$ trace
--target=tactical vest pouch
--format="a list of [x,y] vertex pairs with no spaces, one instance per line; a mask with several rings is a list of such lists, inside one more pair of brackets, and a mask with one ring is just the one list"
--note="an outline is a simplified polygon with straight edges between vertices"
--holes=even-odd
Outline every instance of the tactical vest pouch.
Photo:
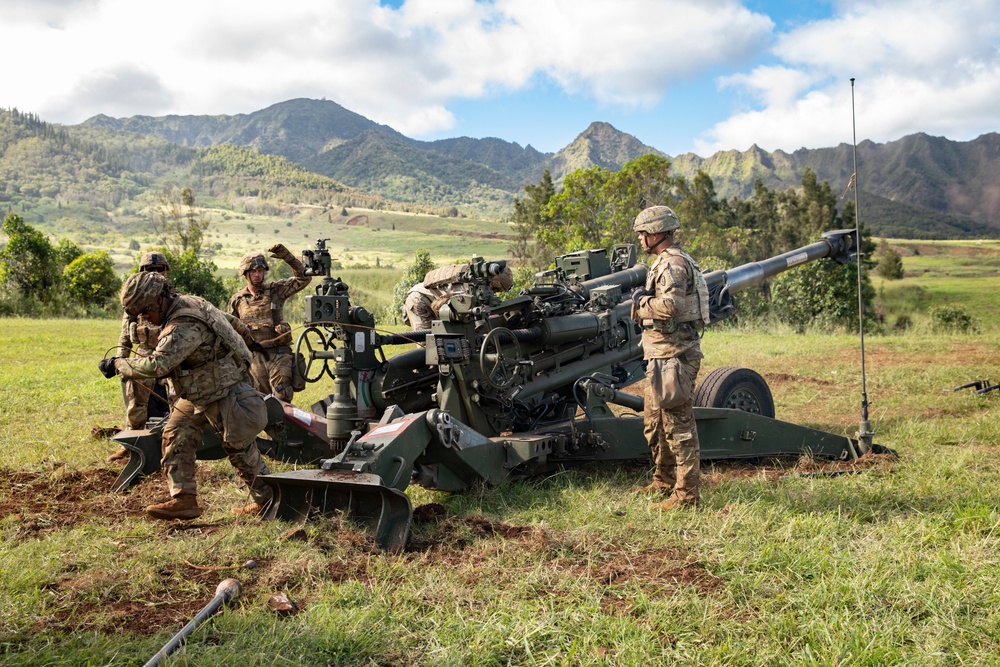
[[[670,334],[675,333],[678,329],[678,321],[673,319],[667,319],[663,320],[659,319],[653,319],[651,320],[643,320],[644,328],[648,328],[663,334]],[[647,327],[647,322],[651,323]]]
[[232,386],[221,399],[220,410],[222,421],[222,436],[225,443],[239,444],[254,438],[267,424],[267,412],[263,398],[260,393],[247,384],[241,382]]
[[185,370],[176,370],[172,376],[178,395],[183,398],[198,406],[204,406],[219,399],[228,392],[228,386],[220,386],[221,375],[219,362],[210,362],[194,368]]
[[691,375],[691,368],[678,358],[669,359],[654,359],[649,361],[647,368],[647,377],[649,381],[649,389],[655,404],[662,410],[668,410],[679,407],[692,398],[694,386],[694,379]]
[[291,325],[286,322],[279,322],[273,326],[274,334],[272,342],[268,343],[262,343],[267,347],[292,346]]

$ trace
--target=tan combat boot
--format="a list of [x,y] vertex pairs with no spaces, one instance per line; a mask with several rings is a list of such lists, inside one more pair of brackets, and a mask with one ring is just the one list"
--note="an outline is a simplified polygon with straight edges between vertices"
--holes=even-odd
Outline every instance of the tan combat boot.
[[255,517],[261,517],[267,508],[267,504],[252,503],[247,505],[238,507],[232,508],[231,513],[235,515],[243,515]]
[[272,494],[268,488],[266,491],[259,490],[251,492],[251,496],[255,501],[245,506],[236,507],[231,510],[232,514],[256,517],[261,517],[269,507],[272,501]]
[[131,454],[129,450],[123,447],[118,450],[118,451],[111,455],[107,458],[107,462],[112,463],[128,459]]
[[202,513],[202,509],[198,506],[195,494],[184,493],[172,498],[165,502],[151,505],[146,508],[147,514],[154,518],[167,520],[178,519],[188,520],[198,518]]
[[649,495],[662,495],[672,493],[673,485],[654,479],[650,484],[640,487],[636,487],[636,490],[641,493]]
[[698,507],[698,500],[682,500],[675,495],[673,495],[665,501],[658,503],[651,504],[651,509],[656,509],[662,511],[666,511],[682,507]]

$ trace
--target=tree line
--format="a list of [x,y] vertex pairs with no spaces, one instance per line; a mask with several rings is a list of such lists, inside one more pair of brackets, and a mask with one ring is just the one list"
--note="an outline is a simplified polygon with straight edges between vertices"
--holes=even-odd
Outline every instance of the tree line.
[[[818,240],[824,231],[855,227],[855,207],[852,198],[835,195],[827,181],[820,183],[811,169],[805,169],[800,187],[781,192],[771,191],[758,178],[751,198],[718,199],[712,178],[700,170],[690,180],[671,172],[669,160],[649,153],[629,162],[617,173],[598,166],[575,171],[567,175],[558,191],[547,170],[538,184],[528,185],[514,203],[512,220],[517,238],[510,250],[517,260],[536,271],[550,266],[555,256],[584,249],[611,248],[618,243],[636,243],[632,223],[637,213],[650,205],[669,205],[677,214],[682,226],[677,235],[683,247],[698,261],[703,271],[721,270],[772,257]],[[857,267],[829,262],[815,262],[779,275],[759,288],[741,293],[741,305],[736,318],[773,318],[801,328],[816,325],[858,329]],[[876,325],[874,307],[875,292],[868,274],[877,265],[873,257],[874,244],[861,224],[863,261],[862,296],[867,320]],[[901,265],[888,256],[895,253],[886,246],[880,260],[895,267],[892,277],[901,277]]]

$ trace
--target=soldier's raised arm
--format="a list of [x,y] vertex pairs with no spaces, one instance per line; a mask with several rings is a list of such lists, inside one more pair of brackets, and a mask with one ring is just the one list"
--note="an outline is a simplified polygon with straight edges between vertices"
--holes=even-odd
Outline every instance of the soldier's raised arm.
[[299,259],[282,244],[279,243],[271,246],[268,250],[272,258],[279,259],[288,264],[293,273],[293,277],[275,281],[272,288],[278,290],[282,298],[286,298],[300,291],[309,285],[312,280],[312,276],[306,276],[305,267]]

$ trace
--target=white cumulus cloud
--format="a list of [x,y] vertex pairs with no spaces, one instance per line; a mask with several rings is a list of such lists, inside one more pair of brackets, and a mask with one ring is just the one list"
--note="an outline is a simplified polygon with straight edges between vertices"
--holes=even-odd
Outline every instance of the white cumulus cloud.
[[915,132],[944,135],[956,140],[969,140],[1000,126],[1000,28],[1000,3],[994,0],[947,3],[924,0],[885,0],[840,4],[838,14],[830,19],[806,24],[778,37],[772,53],[779,65],[758,67],[749,73],[720,77],[719,85],[737,87],[757,103],[712,126],[698,141],[696,151],[705,155],[727,148],[746,149],[752,142],[768,150],[823,147],[852,141],[851,77],[856,78],[854,93],[857,137],[887,142]]

